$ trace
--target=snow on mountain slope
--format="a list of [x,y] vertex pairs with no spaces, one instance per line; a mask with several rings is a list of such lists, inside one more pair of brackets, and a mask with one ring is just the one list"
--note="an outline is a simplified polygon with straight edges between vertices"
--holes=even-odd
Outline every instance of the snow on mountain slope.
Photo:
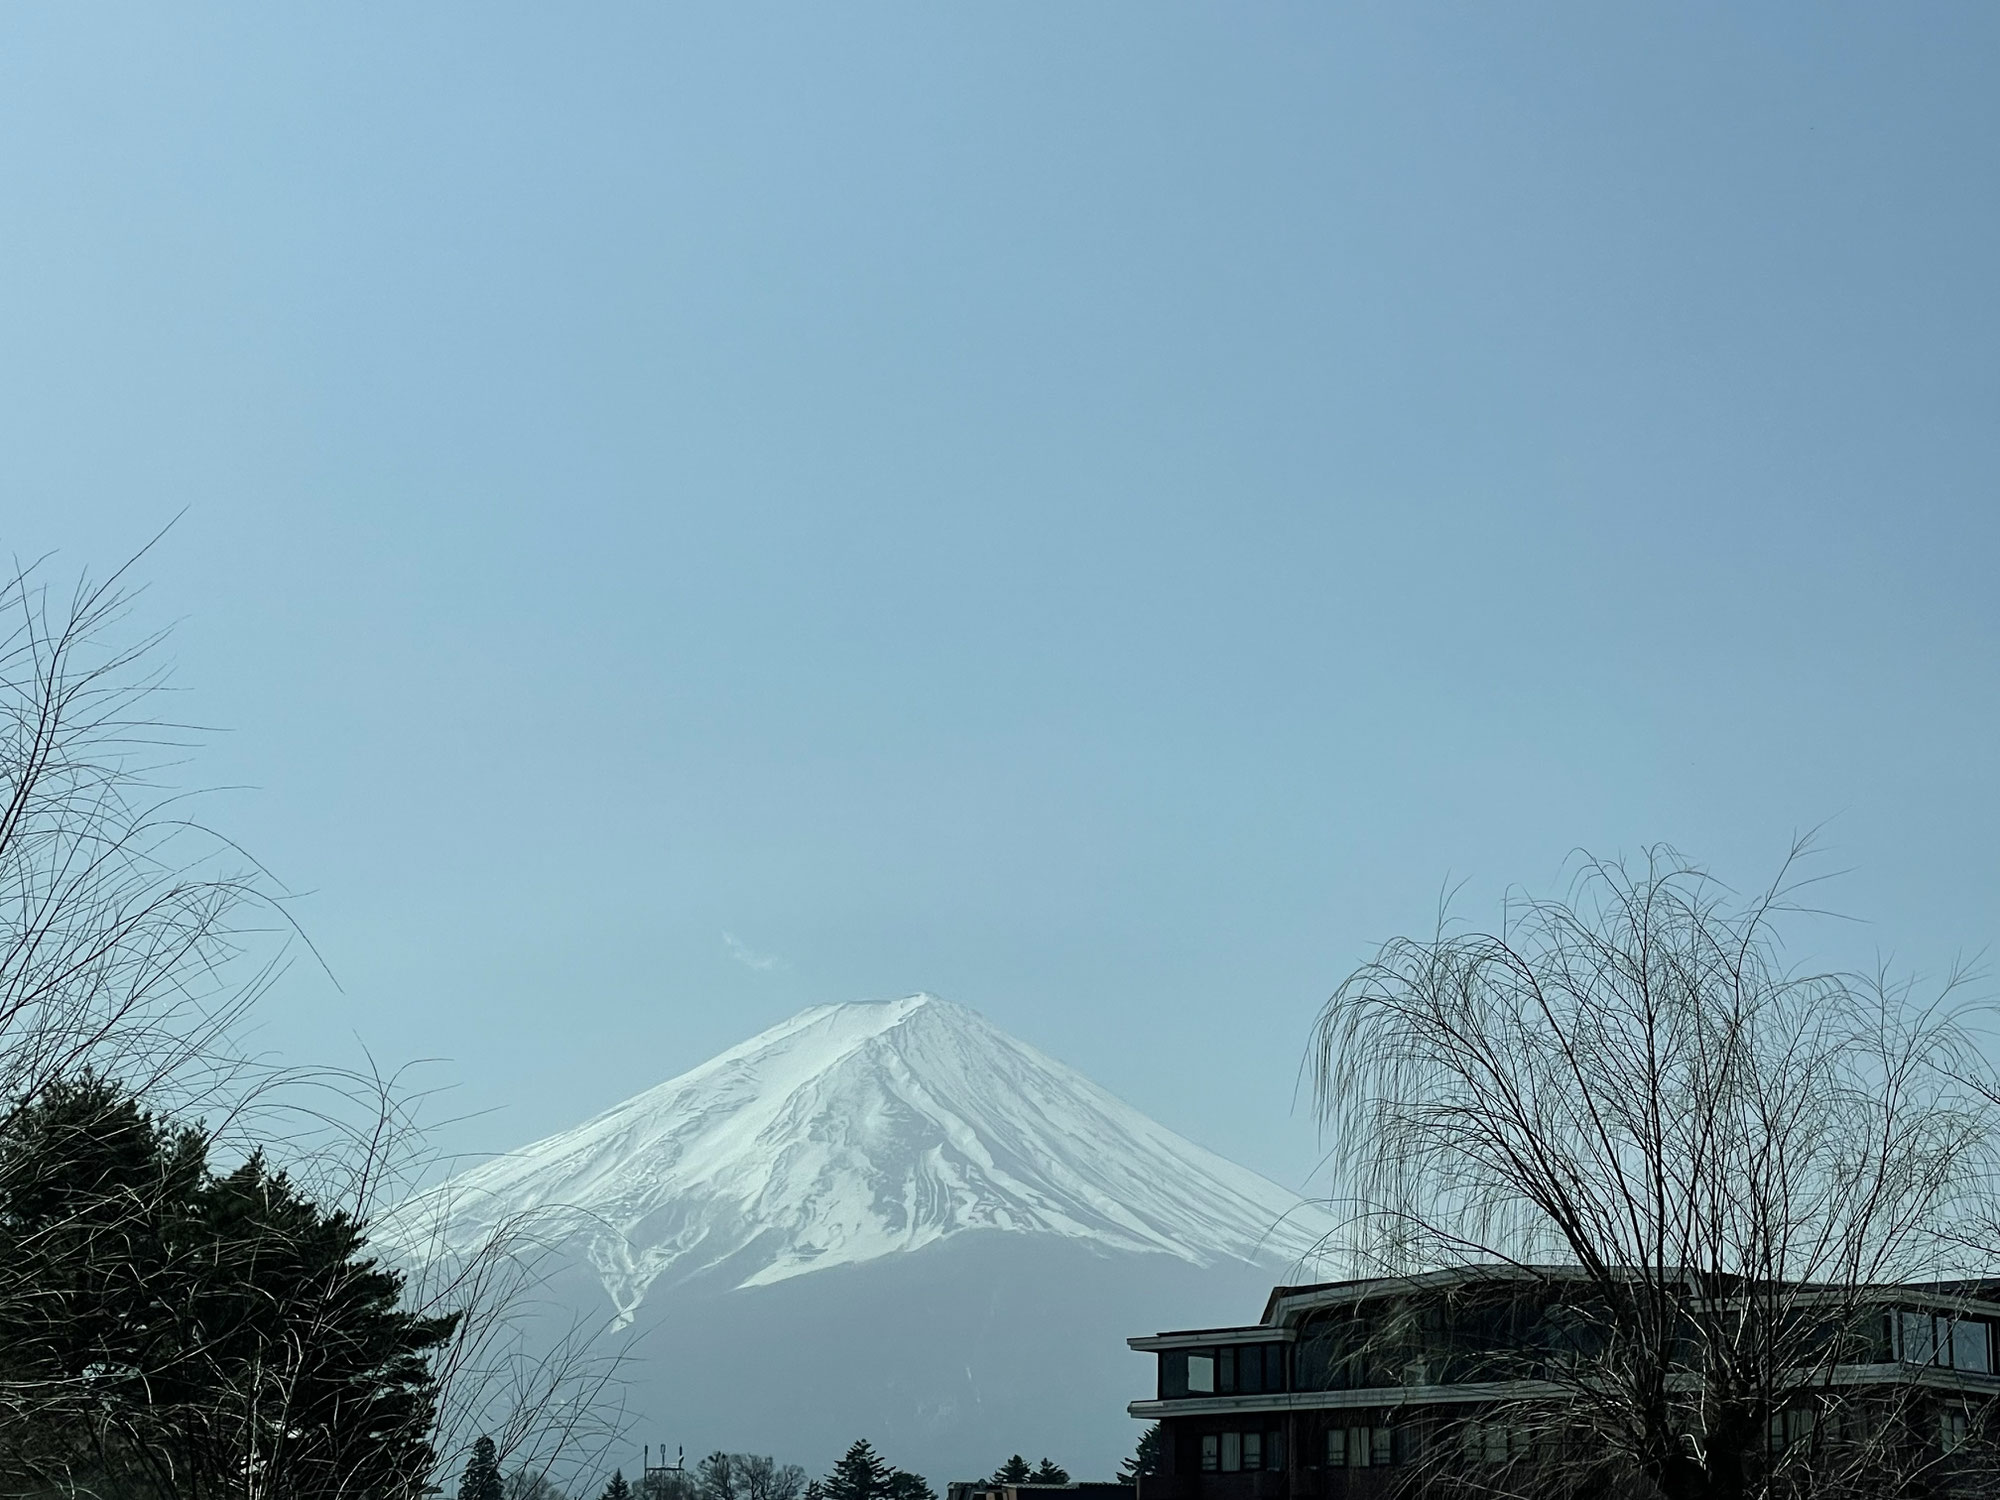
[[651,1289],[715,1272],[741,1287],[773,1284],[824,1267],[865,1262],[972,1231],[1052,1235],[1112,1252],[1163,1254],[1199,1267],[1222,1261],[1286,1264],[1308,1251],[1326,1224],[1294,1194],[1175,1135],[1072,1070],[999,1030],[974,1012],[925,994],[892,1002],[816,1006],[581,1125],[459,1175],[430,1198],[447,1212],[447,1243],[470,1245],[509,1215],[557,1209],[574,1212],[576,1245],[626,1321]]

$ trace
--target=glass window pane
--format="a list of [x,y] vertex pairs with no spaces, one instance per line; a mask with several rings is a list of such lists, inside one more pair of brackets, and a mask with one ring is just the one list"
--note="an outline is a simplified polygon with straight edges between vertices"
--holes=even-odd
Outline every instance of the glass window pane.
[[1223,1393],[1233,1393],[1238,1389],[1237,1378],[1237,1350],[1232,1347],[1224,1347],[1218,1353],[1218,1389]]
[[1967,1416],[1963,1410],[1946,1410],[1940,1413],[1940,1443],[1945,1452],[1949,1455],[1964,1444],[1969,1428]]
[[1226,1432],[1221,1435],[1221,1468],[1223,1472],[1236,1472],[1241,1469],[1242,1449],[1242,1435],[1237,1432]]
[[1286,1348],[1283,1344],[1272,1344],[1265,1347],[1264,1390],[1276,1393],[1285,1389],[1284,1369]]
[[1238,1351],[1237,1367],[1238,1389],[1240,1393],[1257,1394],[1263,1390],[1262,1376],[1263,1362],[1261,1347],[1247,1346]]
[[1387,1466],[1393,1462],[1393,1443],[1394,1431],[1391,1427],[1378,1426],[1372,1429],[1372,1463],[1377,1466]]
[[1219,1437],[1214,1434],[1203,1435],[1201,1442],[1201,1466],[1204,1472],[1216,1472],[1219,1461]]
[[1400,1465],[1414,1464],[1421,1457],[1420,1429],[1411,1425],[1402,1425],[1391,1429],[1394,1445],[1392,1451],[1392,1461]]
[[1372,1457],[1371,1429],[1364,1426],[1348,1428],[1347,1433],[1347,1467],[1368,1467]]
[[1900,1337],[1899,1359],[1906,1363],[1927,1364],[1932,1362],[1936,1354],[1935,1321],[1931,1314],[1904,1312],[1898,1318]]
[[1345,1429],[1336,1427],[1328,1429],[1326,1436],[1326,1462],[1328,1466],[1339,1467],[1345,1465]]
[[1970,1319],[1962,1319],[1952,1326],[1950,1337],[1951,1363],[1953,1368],[1978,1373],[1991,1373],[1990,1344],[1990,1325],[1982,1321]]
[[1242,1467],[1247,1470],[1257,1470],[1263,1468],[1262,1433],[1253,1431],[1242,1434]]
[[1216,1390],[1214,1357],[1207,1353],[1192,1353],[1187,1356],[1187,1391],[1192,1394],[1211,1394]]
[[1285,1466],[1283,1435],[1281,1430],[1268,1430],[1264,1436],[1264,1463],[1267,1470],[1282,1470]]

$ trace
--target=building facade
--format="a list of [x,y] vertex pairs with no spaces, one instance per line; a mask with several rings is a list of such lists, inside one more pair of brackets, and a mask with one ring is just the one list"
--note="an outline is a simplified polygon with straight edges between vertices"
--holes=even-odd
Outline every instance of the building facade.
[[[1127,1407],[1133,1417],[1162,1424],[1158,1468],[1141,1480],[1138,1500],[1363,1500],[1380,1496],[1509,1489],[1495,1480],[1563,1441],[1560,1412],[1576,1388],[1556,1362],[1577,1358],[1593,1324],[1578,1312],[1580,1277],[1552,1268],[1521,1273],[1485,1270],[1274,1288],[1258,1323],[1236,1327],[1165,1332],[1127,1340],[1132,1348],[1157,1356],[1156,1391]],[[1813,1388],[1770,1418],[1764,1451],[1775,1458],[1792,1445],[1833,1443],[1837,1435],[1819,1420],[1855,1422],[1871,1412],[1870,1444],[1894,1443],[1897,1472],[1924,1476],[1913,1493],[2000,1493],[1986,1420],[2000,1392],[2000,1284],[1981,1282],[1887,1288],[1841,1331],[1839,1351],[1805,1383]]]

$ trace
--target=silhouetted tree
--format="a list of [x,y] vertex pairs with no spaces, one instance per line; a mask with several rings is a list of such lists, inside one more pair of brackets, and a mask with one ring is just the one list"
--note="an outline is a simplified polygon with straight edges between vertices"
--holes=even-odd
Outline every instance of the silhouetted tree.
[[601,1493],[600,1500],[631,1500],[631,1489],[623,1477],[622,1470],[614,1470],[614,1475]]
[[1040,1484],[1062,1485],[1070,1482],[1070,1477],[1067,1471],[1044,1455],[1028,1482]]
[[1156,1422],[1149,1425],[1139,1437],[1133,1454],[1122,1462],[1117,1474],[1117,1480],[1122,1483],[1134,1484],[1139,1476],[1157,1472],[1161,1439],[1161,1426]]
[[732,1454],[716,1450],[701,1461],[697,1467],[696,1479],[700,1500],[738,1500],[741,1487],[739,1469]]
[[[383,1080],[320,1072],[310,1080],[357,1104],[383,1088],[379,1118],[361,1122],[315,1107],[302,1135],[282,1133],[297,1178],[253,1155],[234,1171],[211,1170],[211,1156],[241,1160],[245,1104],[274,1107],[270,1071],[244,1061],[231,1033],[281,965],[289,922],[275,887],[233,843],[200,827],[185,797],[156,774],[185,758],[189,731],[149,711],[164,672],[149,656],[160,636],[119,643],[128,602],[120,576],[53,590],[31,567],[0,576],[0,1495],[115,1495],[120,1500],[388,1500],[443,1491],[475,1433],[496,1434],[496,1457],[547,1465],[593,1429],[610,1365],[575,1338],[554,1352],[528,1348],[508,1330],[535,1279],[519,1219],[445,1255],[408,1255],[409,1281],[367,1254],[367,1229],[416,1177],[389,1160],[422,1136]],[[191,1087],[230,1123],[224,1142],[172,1119]],[[381,1238],[409,1251],[416,1240],[384,1229]]]
[[0,1299],[0,1473],[21,1489],[58,1467],[72,1483],[80,1465],[107,1486],[135,1496],[223,1493],[254,1465],[282,1475],[288,1494],[399,1495],[421,1485],[431,1463],[436,1381],[426,1356],[451,1336],[453,1318],[420,1318],[400,1308],[401,1278],[365,1256],[363,1230],[342,1212],[326,1212],[255,1155],[225,1176],[210,1172],[204,1133],[155,1118],[113,1082],[88,1077],[50,1083],[0,1129],[0,1277],[11,1294]]
[[1029,1482],[1032,1471],[1028,1462],[1021,1454],[1017,1453],[1010,1457],[997,1468],[992,1477],[991,1482],[997,1485],[1011,1485]]
[[490,1436],[481,1435],[476,1441],[461,1478],[457,1493],[458,1500],[505,1500],[496,1448]]
[[779,1464],[769,1456],[750,1454],[735,1454],[731,1456],[741,1500],[799,1500],[807,1486],[805,1471],[796,1464]]
[[[1947,1008],[1919,1006],[1884,981],[1802,970],[1782,949],[1774,926],[1790,904],[1786,875],[1745,903],[1668,849],[1654,849],[1640,868],[1592,860],[1564,900],[1510,900],[1499,930],[1394,940],[1343,984],[1319,1017],[1313,1063],[1337,1197],[1354,1211],[1345,1246],[1357,1271],[1395,1275],[1469,1263],[1504,1269],[1511,1286],[1561,1305],[1563,1352],[1534,1366],[1545,1393],[1490,1413],[1522,1455],[1481,1474],[1484,1495],[1654,1493],[1668,1500],[1738,1500],[1745,1495],[1900,1495],[1934,1456],[1904,1436],[1923,1415],[1916,1384],[1902,1398],[1839,1383],[1834,1368],[1857,1360],[1881,1317],[1881,1285],[1953,1275],[1952,1233],[1979,1195],[1993,1125],[1984,1100],[1962,1082],[1977,1059]],[[1775,1443],[1771,1434],[1805,1411],[1815,1440]],[[1412,1334],[1387,1322],[1372,1333],[1386,1351]]]
[[568,1500],[567,1494],[544,1474],[523,1467],[511,1471],[505,1478],[503,1489],[503,1500]]
[[877,1455],[868,1441],[863,1439],[854,1443],[823,1481],[822,1489],[826,1500],[881,1500],[890,1493],[891,1466]]

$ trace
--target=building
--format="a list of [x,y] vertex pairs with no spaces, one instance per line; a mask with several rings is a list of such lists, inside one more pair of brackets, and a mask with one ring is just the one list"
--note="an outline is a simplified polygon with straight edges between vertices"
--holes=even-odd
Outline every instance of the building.
[[1059,1484],[1045,1484],[1029,1482],[1005,1483],[992,1480],[949,1481],[946,1500],[1134,1500],[1134,1486],[1116,1482],[1076,1481]]
[[[1572,1392],[1556,1363],[1578,1354],[1586,1283],[1572,1271],[1542,1267],[1532,1271],[1485,1269],[1274,1288],[1259,1322],[1247,1326],[1166,1332],[1127,1340],[1133,1349],[1157,1355],[1156,1393],[1127,1407],[1133,1417],[1161,1422],[1159,1467],[1140,1481],[1138,1500],[1334,1500],[1451,1490],[1481,1467],[1523,1463],[1562,1441],[1559,1415],[1530,1430],[1522,1414],[1555,1414]],[[1846,1441],[1849,1429],[1817,1428],[1818,1413],[1871,1412],[1868,1443],[1895,1442],[1928,1476],[1925,1487],[1940,1494],[1965,1489],[1975,1449],[1991,1453],[1982,1425],[2000,1389],[1995,1370],[2000,1281],[1885,1288],[1815,1375],[1823,1384],[1771,1419],[1766,1451],[1781,1455],[1791,1443]],[[1813,1306],[1812,1288],[1794,1288],[1796,1306]],[[1990,1488],[2000,1465],[1981,1469]]]

